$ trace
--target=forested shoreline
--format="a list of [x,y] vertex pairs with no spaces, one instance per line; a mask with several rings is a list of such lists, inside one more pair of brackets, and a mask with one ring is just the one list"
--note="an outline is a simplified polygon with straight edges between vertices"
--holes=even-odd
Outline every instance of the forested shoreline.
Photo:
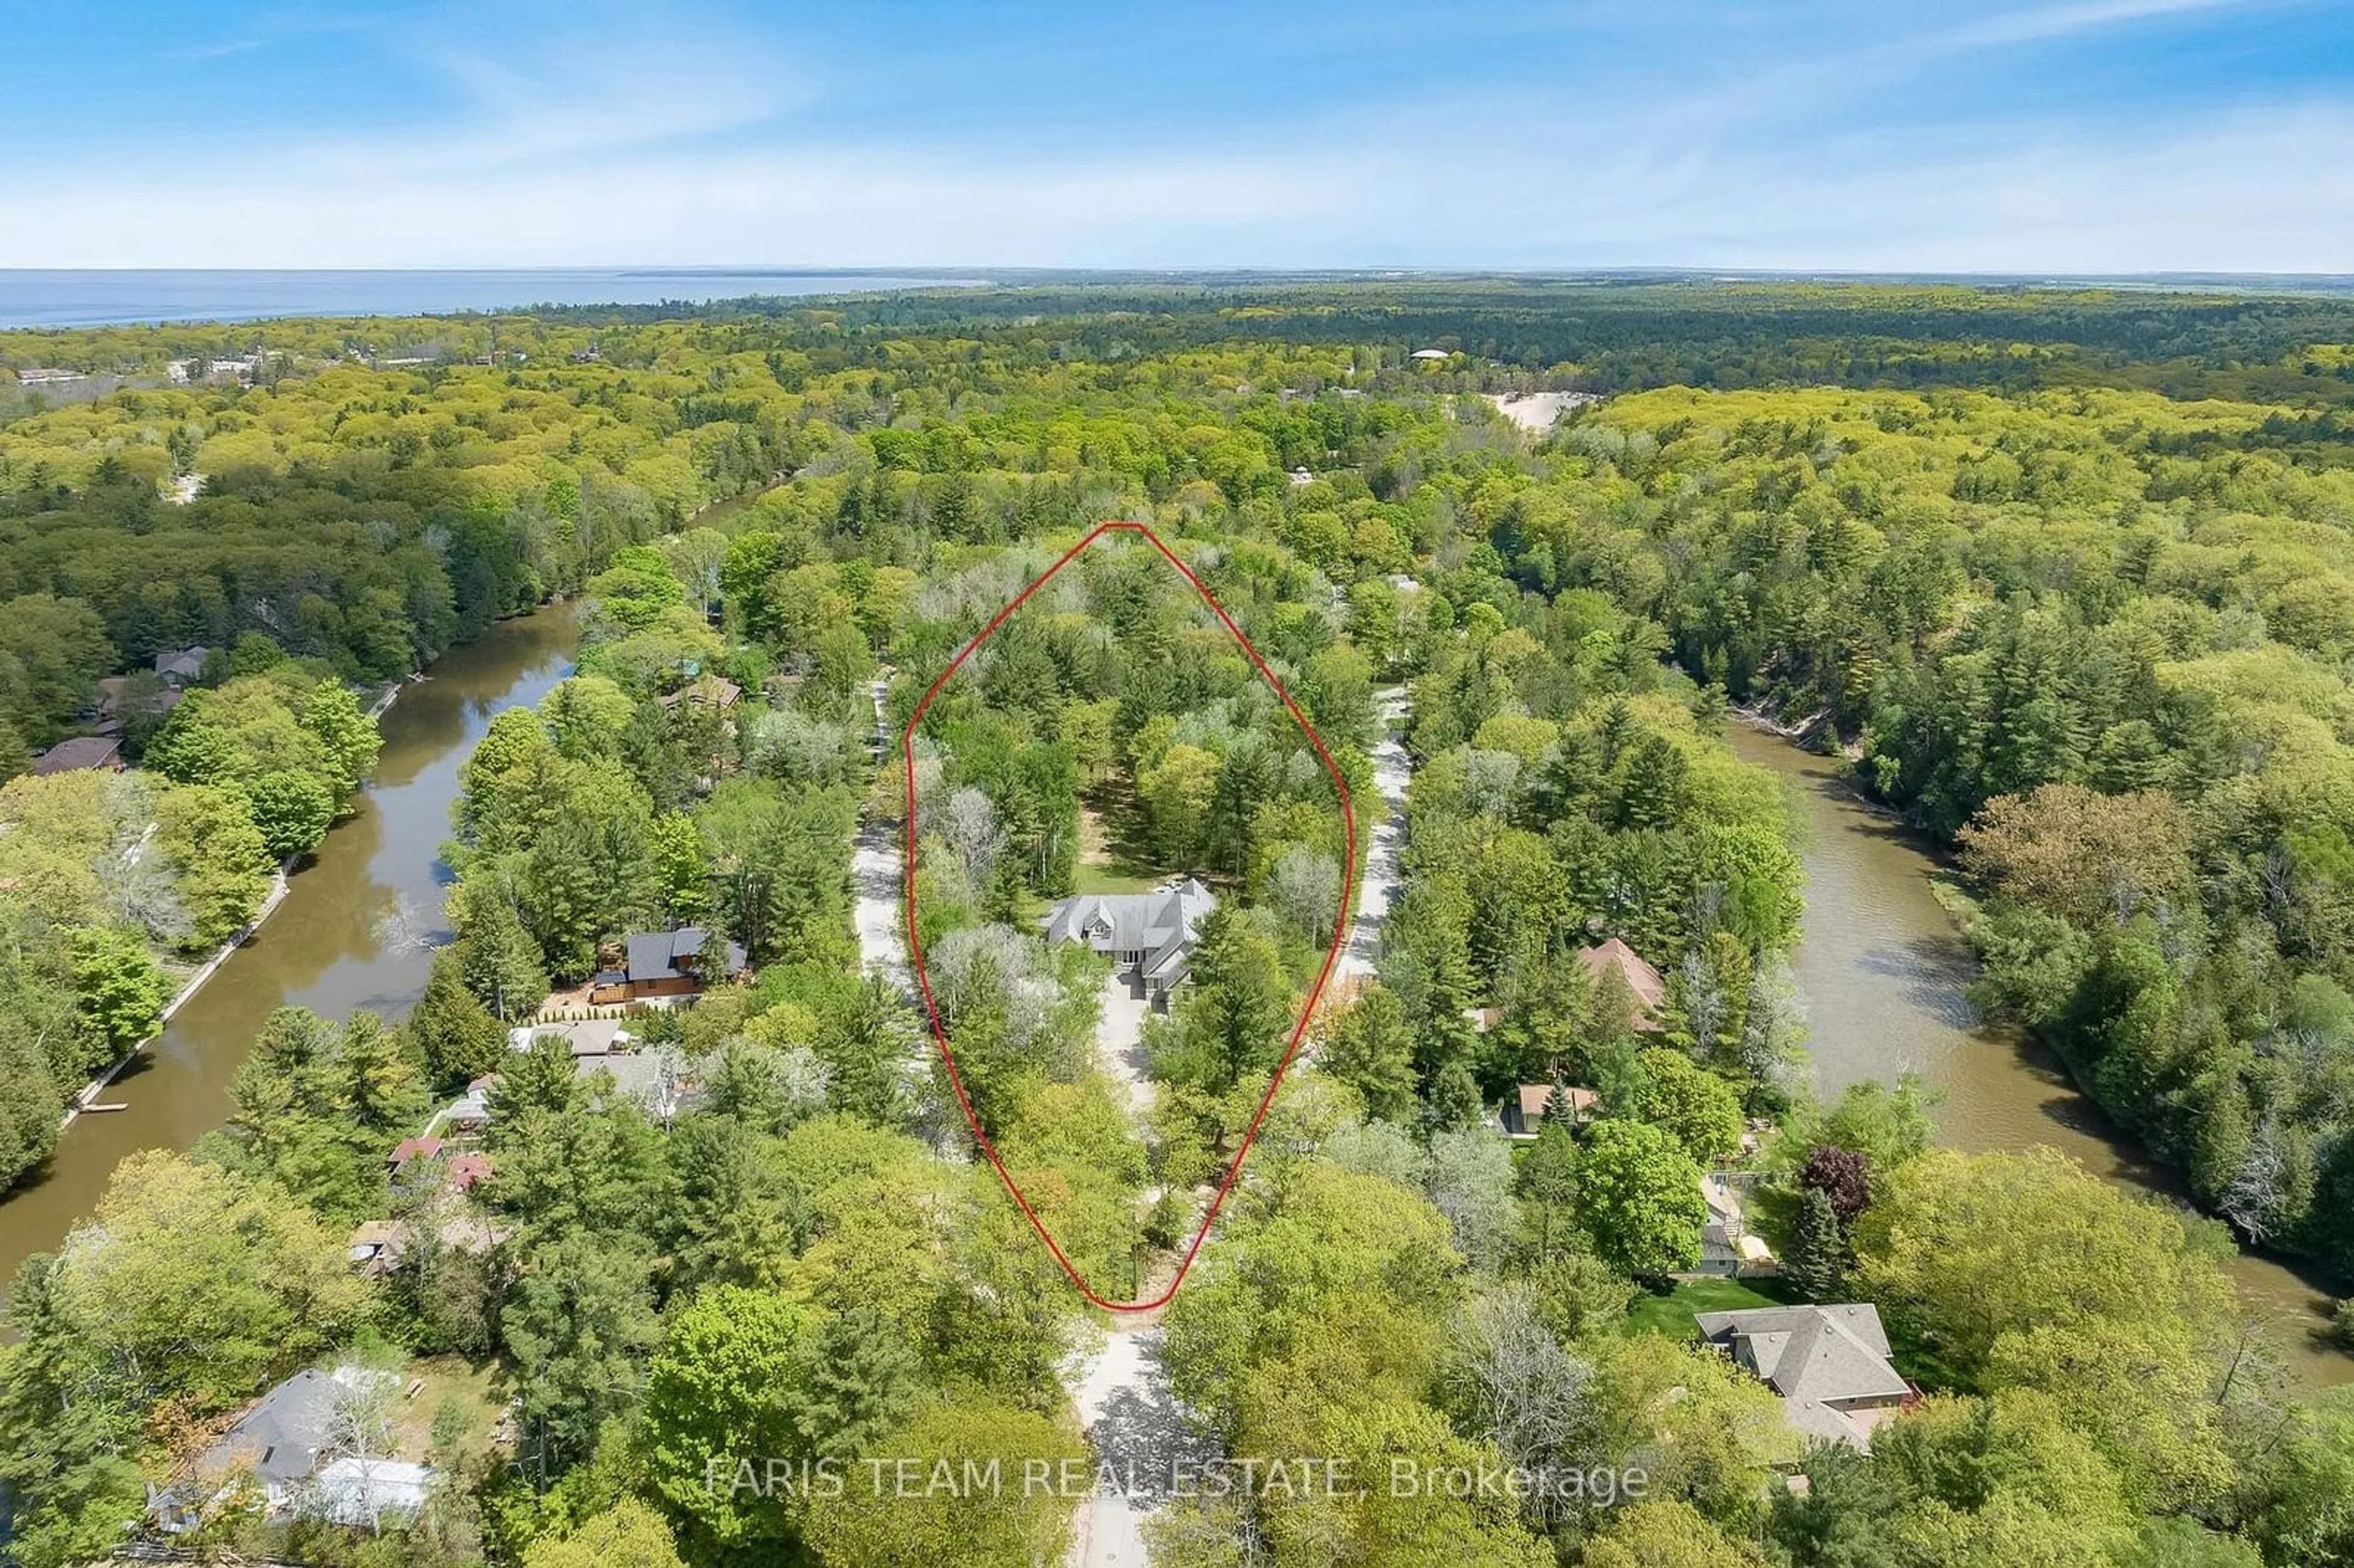
[[[1331,1456],[1366,1478],[1486,1467],[1646,1478],[1640,1495],[1262,1491],[1158,1498],[1144,1528],[1163,1568],[1351,1562],[1809,1568],[2354,1563],[2354,1404],[2292,1396],[2219,1268],[2223,1225],[2105,1188],[2062,1158],[1937,1150],[1918,1085],[1864,1086],[1818,1104],[1786,953],[1805,919],[1789,805],[1717,733],[1729,701],[1818,722],[1851,744],[1860,781],[1956,846],[1977,883],[1987,1002],[2022,1016],[2242,1234],[2354,1267],[2354,703],[2347,400],[2354,308],[2333,301],[1877,286],[1244,283],[388,321],[126,329],[0,338],[0,356],[148,376],[191,353],[245,356],[230,382],[133,388],[0,422],[0,700],[27,750],[87,723],[100,678],[192,643],[214,649],[186,695],[126,740],[140,767],[8,783],[20,990],[12,1050],[55,1051],[33,1007],[102,1021],[127,988],[55,967],[174,939],[142,910],[233,910],[241,887],[202,852],[234,841],[238,863],[313,842],[373,753],[342,705],[549,593],[582,599],[579,666],[535,707],[499,713],[464,766],[448,845],[450,942],[405,1019],[279,1012],[233,1086],[234,1117],[193,1152],[126,1161],[92,1219],[13,1282],[0,1364],[0,1461],[29,1568],[85,1562],[160,1527],[148,1488],[183,1488],[186,1550],[362,1564],[971,1564],[1060,1560],[1077,1519],[1067,1495],[752,1494],[710,1485],[711,1461],[1091,1463],[1071,1383],[1104,1332],[977,1150],[918,1010],[869,946],[851,867],[861,833],[914,842],[927,974],[977,1118],[1083,1279],[1121,1299],[1167,1278],[1267,1086],[1351,886],[1332,779],[1229,638],[1150,550],[1101,540],[994,635],[927,712],[910,781],[873,748],[996,609],[1103,518],[1147,519],[1227,609],[1324,736],[1369,837],[1377,690],[1402,686],[1413,777],[1374,979],[1332,998],[1187,1283],[1159,1322],[1168,1418],[1219,1457]],[[340,1399],[336,1442],[429,1469],[420,1502],[365,1522],[269,1508],[254,1484],[188,1481],[254,1396],[307,1366],[431,1391],[408,1414]],[[1695,1337],[1702,1304],[1870,1304],[1906,1393],[1867,1445],[1803,1435],[1768,1385]],[[1039,934],[1060,899],[1160,894],[1184,882],[1205,895],[1181,988],[1121,1023],[1114,958]],[[631,1009],[621,1049],[514,1026],[586,1020],[650,935],[696,982],[694,1006]],[[1743,1192],[1778,1275],[1705,1280],[1710,1181]],[[1485,396],[1540,387],[1613,394],[1532,436]],[[163,890],[120,903],[124,834],[178,811],[154,840]]]

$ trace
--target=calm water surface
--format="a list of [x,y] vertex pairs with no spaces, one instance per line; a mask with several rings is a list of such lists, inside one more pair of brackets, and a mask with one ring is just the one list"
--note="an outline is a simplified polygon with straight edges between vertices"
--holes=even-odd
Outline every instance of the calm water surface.
[[[1850,1083],[1914,1071],[1946,1093],[1937,1117],[1944,1140],[1970,1151],[2057,1147],[2105,1180],[2142,1192],[2179,1198],[2179,1187],[2115,1128],[2044,1049],[2022,1030],[1984,1022],[1963,991],[1976,972],[1975,958],[1950,916],[1930,894],[1929,874],[1938,868],[1929,841],[1863,805],[1841,775],[1840,764],[1737,723],[1726,732],[1736,753],[1790,781],[1810,832],[1804,936],[1791,960],[1810,1007],[1811,1044],[1819,1090],[1829,1097]],[[2292,1373],[2312,1387],[2354,1383],[2354,1359],[2317,1338],[2330,1304],[2327,1280],[2266,1257],[2243,1252],[2231,1268],[2247,1308],[2274,1321]]]
[[974,279],[780,270],[679,269],[368,270],[0,270],[0,327],[65,327],[172,321],[234,321],[291,316],[417,315],[556,305],[633,305],[974,285]]
[[447,874],[437,850],[449,836],[460,765],[498,710],[535,703],[568,670],[576,636],[571,608],[560,606],[495,626],[481,640],[446,653],[424,682],[409,683],[381,720],[384,745],[376,773],[353,814],[336,824],[271,917],[170,1021],[162,1035],[102,1096],[127,1110],[81,1116],[67,1129],[44,1171],[0,1202],[0,1288],[29,1253],[52,1249],[93,1206],[115,1165],[127,1154],[146,1148],[186,1149],[226,1119],[228,1083],[272,1010],[298,1004],[338,1019],[359,1008],[399,1015],[420,993],[430,963],[429,943],[446,939],[441,910]]

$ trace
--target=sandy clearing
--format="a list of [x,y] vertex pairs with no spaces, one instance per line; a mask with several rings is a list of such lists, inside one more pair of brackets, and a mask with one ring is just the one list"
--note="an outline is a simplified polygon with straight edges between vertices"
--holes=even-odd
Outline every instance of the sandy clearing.
[[1579,392],[1539,392],[1510,397],[1503,394],[1486,394],[1487,398],[1509,419],[1522,429],[1532,434],[1542,435],[1550,430],[1563,413],[1584,404],[1600,400],[1597,394]]

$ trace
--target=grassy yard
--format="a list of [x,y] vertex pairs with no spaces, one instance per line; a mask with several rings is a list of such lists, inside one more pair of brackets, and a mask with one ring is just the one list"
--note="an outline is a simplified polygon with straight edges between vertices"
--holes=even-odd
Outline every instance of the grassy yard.
[[1074,876],[1075,893],[1114,894],[1146,892],[1170,874],[1148,857],[1134,800],[1116,785],[1107,784],[1081,803],[1079,855]]
[[1688,1340],[1697,1334],[1692,1318],[1699,1313],[1788,1305],[1790,1298],[1779,1280],[1770,1278],[1749,1279],[1707,1278],[1679,1282],[1665,1294],[1648,1292],[1638,1298],[1623,1324],[1626,1333],[1653,1333]]
[[444,1355],[413,1361],[403,1374],[402,1394],[410,1383],[422,1380],[425,1386],[412,1398],[396,1397],[392,1415],[397,1453],[405,1459],[423,1460],[429,1446],[434,1414],[446,1403],[453,1403],[465,1412],[464,1430],[479,1437],[489,1433],[506,1402],[503,1376],[494,1361],[472,1366],[461,1357]]

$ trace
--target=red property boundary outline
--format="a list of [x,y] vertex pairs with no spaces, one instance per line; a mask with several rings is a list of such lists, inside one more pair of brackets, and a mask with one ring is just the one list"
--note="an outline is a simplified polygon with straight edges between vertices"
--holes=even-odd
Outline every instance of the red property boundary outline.
[[[1091,1304],[1112,1312],[1139,1313],[1159,1308],[1174,1297],[1225,1204],[1291,1065],[1354,922],[1353,904],[1357,883],[1355,823],[1349,786],[1317,730],[1217,599],[1147,524],[1132,521],[1107,521],[1098,524],[1055,560],[991,620],[953,658],[919,700],[901,735],[906,814],[903,820],[903,904],[911,967],[921,989],[933,1037],[971,1131],[1010,1195],[1073,1284]],[[1334,781],[1342,813],[1346,845],[1341,908],[1333,939],[1266,1091],[1212,1202],[1166,1290],[1150,1300],[1113,1301],[1097,1295],[1079,1274],[1013,1177],[981,1124],[958,1070],[930,986],[916,921],[915,771],[912,747],[914,733],[939,692],[970,655],[1038,590],[1097,539],[1119,531],[1142,536],[1202,598],[1298,724]]]

